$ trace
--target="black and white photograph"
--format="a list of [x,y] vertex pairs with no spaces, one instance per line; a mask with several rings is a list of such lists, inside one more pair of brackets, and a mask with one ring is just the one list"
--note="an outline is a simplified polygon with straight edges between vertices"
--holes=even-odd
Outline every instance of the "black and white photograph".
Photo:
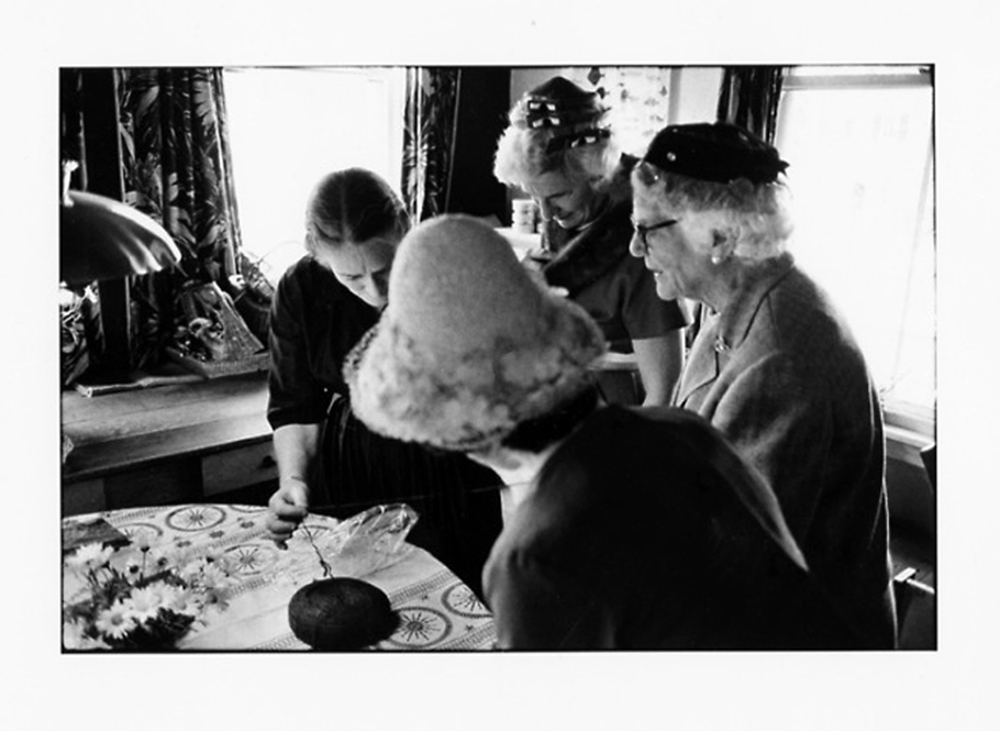
[[[14,396],[4,440],[14,447],[11,620],[21,661],[56,681],[59,721],[86,728],[125,716],[151,728],[321,723],[365,729],[464,722],[483,727],[888,728],[987,728],[994,614],[991,367],[990,327],[979,322],[994,252],[984,229],[996,194],[996,106],[982,31],[998,13],[972,0],[946,16],[917,3],[808,12],[781,2],[711,8],[461,6],[351,11],[315,3],[177,6],[161,24],[129,3],[100,3],[48,22],[52,35],[7,71],[15,184],[10,190],[15,301],[6,304]],[[47,690],[28,684],[20,729],[40,726]],[[942,42],[962,28],[981,60]]]

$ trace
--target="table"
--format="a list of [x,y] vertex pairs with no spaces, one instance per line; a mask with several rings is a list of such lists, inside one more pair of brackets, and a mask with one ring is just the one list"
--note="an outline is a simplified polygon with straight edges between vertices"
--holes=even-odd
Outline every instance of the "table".
[[[83,522],[100,515],[134,542],[148,541],[155,547],[178,539],[192,547],[222,552],[229,560],[238,582],[227,609],[208,618],[205,627],[197,625],[177,644],[181,650],[245,650],[274,651],[310,649],[290,631],[287,614],[289,599],[304,581],[323,577],[319,562],[298,562],[291,580],[276,579],[276,569],[289,559],[268,537],[265,525],[266,507],[222,504],[193,504],[118,510],[67,518],[62,523]],[[491,650],[496,640],[491,614],[471,590],[430,553],[406,543],[398,561],[363,578],[386,592],[402,620],[394,634],[374,648],[385,650]],[[329,530],[338,524],[334,518],[310,514],[304,523],[312,532]],[[80,589],[65,580],[63,601],[72,602]]]

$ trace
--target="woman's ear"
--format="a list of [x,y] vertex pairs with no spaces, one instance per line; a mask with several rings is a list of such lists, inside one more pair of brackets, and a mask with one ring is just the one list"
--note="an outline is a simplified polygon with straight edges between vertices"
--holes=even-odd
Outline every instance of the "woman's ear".
[[719,264],[729,259],[733,254],[739,239],[740,231],[737,225],[718,229],[713,229],[712,234],[712,244],[710,257],[713,264]]

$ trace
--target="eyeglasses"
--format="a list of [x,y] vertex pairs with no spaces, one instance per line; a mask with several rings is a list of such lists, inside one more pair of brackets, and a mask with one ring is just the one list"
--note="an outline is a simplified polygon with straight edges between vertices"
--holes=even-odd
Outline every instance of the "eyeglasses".
[[649,232],[676,224],[678,220],[672,219],[668,219],[666,220],[651,226],[645,226],[633,220],[632,225],[636,234],[642,243],[644,248],[648,248],[648,243],[647,236]]

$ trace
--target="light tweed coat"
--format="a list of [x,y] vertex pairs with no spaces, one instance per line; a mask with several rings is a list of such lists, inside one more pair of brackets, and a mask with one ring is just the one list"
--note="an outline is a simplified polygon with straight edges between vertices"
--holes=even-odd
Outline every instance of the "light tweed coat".
[[790,528],[812,569],[873,647],[892,647],[895,640],[895,614],[891,591],[883,423],[878,397],[858,345],[824,292],[796,266],[788,253],[759,265],[723,313],[707,317],[695,341],[674,396],[674,404],[701,414],[725,435],[741,455],[761,471],[777,495]]

